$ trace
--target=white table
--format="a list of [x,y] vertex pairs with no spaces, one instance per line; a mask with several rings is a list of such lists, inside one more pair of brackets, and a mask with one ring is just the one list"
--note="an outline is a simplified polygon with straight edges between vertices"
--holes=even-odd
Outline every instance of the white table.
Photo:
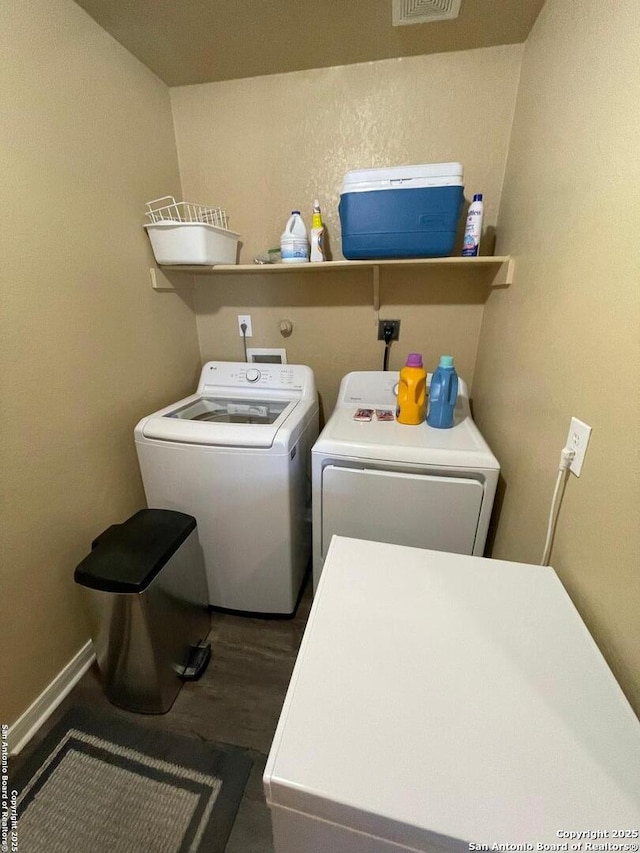
[[[331,544],[266,767],[264,785],[272,816],[276,853],[363,853],[481,849],[477,845],[517,844],[588,853],[587,844],[638,844],[638,837],[614,838],[616,830],[640,830],[640,724],[552,568],[542,567],[335,537]],[[634,848],[605,846],[601,853],[633,853]],[[597,841],[567,835],[586,832],[603,833]]]

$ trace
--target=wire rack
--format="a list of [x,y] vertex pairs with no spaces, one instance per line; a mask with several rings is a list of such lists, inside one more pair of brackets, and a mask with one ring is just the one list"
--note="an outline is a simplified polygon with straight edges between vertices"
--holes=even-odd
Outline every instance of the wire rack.
[[173,196],[165,196],[146,203],[147,210],[146,215],[151,223],[167,222],[188,223],[202,223],[211,225],[228,230],[228,218],[224,209],[186,202],[177,202]]

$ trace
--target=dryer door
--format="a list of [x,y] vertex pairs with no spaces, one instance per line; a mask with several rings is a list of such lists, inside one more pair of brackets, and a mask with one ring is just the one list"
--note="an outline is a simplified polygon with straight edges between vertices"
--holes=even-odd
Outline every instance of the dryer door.
[[481,483],[472,479],[424,475],[385,471],[326,466],[322,476],[322,556],[324,557],[334,534],[343,536],[472,555],[484,490]]

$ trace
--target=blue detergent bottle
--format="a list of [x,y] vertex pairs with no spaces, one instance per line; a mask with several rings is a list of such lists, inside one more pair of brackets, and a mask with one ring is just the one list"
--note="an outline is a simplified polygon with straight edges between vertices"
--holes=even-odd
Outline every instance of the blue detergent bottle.
[[429,407],[427,417],[427,425],[441,429],[452,428],[454,421],[454,412],[458,389],[458,378],[454,365],[453,356],[443,355],[440,359],[438,367],[432,376],[429,393]]

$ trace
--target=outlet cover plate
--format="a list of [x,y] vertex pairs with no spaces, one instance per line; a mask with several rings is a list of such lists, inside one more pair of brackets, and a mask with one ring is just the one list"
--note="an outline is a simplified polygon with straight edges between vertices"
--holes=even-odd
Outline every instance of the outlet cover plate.
[[572,417],[566,444],[566,447],[575,451],[575,455],[570,465],[570,469],[576,476],[580,476],[589,441],[592,429],[591,427],[575,417]]
[[399,341],[400,323],[401,321],[399,319],[393,320],[386,319],[380,320],[379,318],[378,323],[378,340],[384,340],[384,327],[389,324],[393,325],[394,329],[391,339],[393,341]]
[[241,325],[243,323],[245,323],[247,327],[246,330],[245,337],[252,337],[252,330],[251,315],[237,315],[238,319],[238,329],[240,337],[244,337],[243,336]]

